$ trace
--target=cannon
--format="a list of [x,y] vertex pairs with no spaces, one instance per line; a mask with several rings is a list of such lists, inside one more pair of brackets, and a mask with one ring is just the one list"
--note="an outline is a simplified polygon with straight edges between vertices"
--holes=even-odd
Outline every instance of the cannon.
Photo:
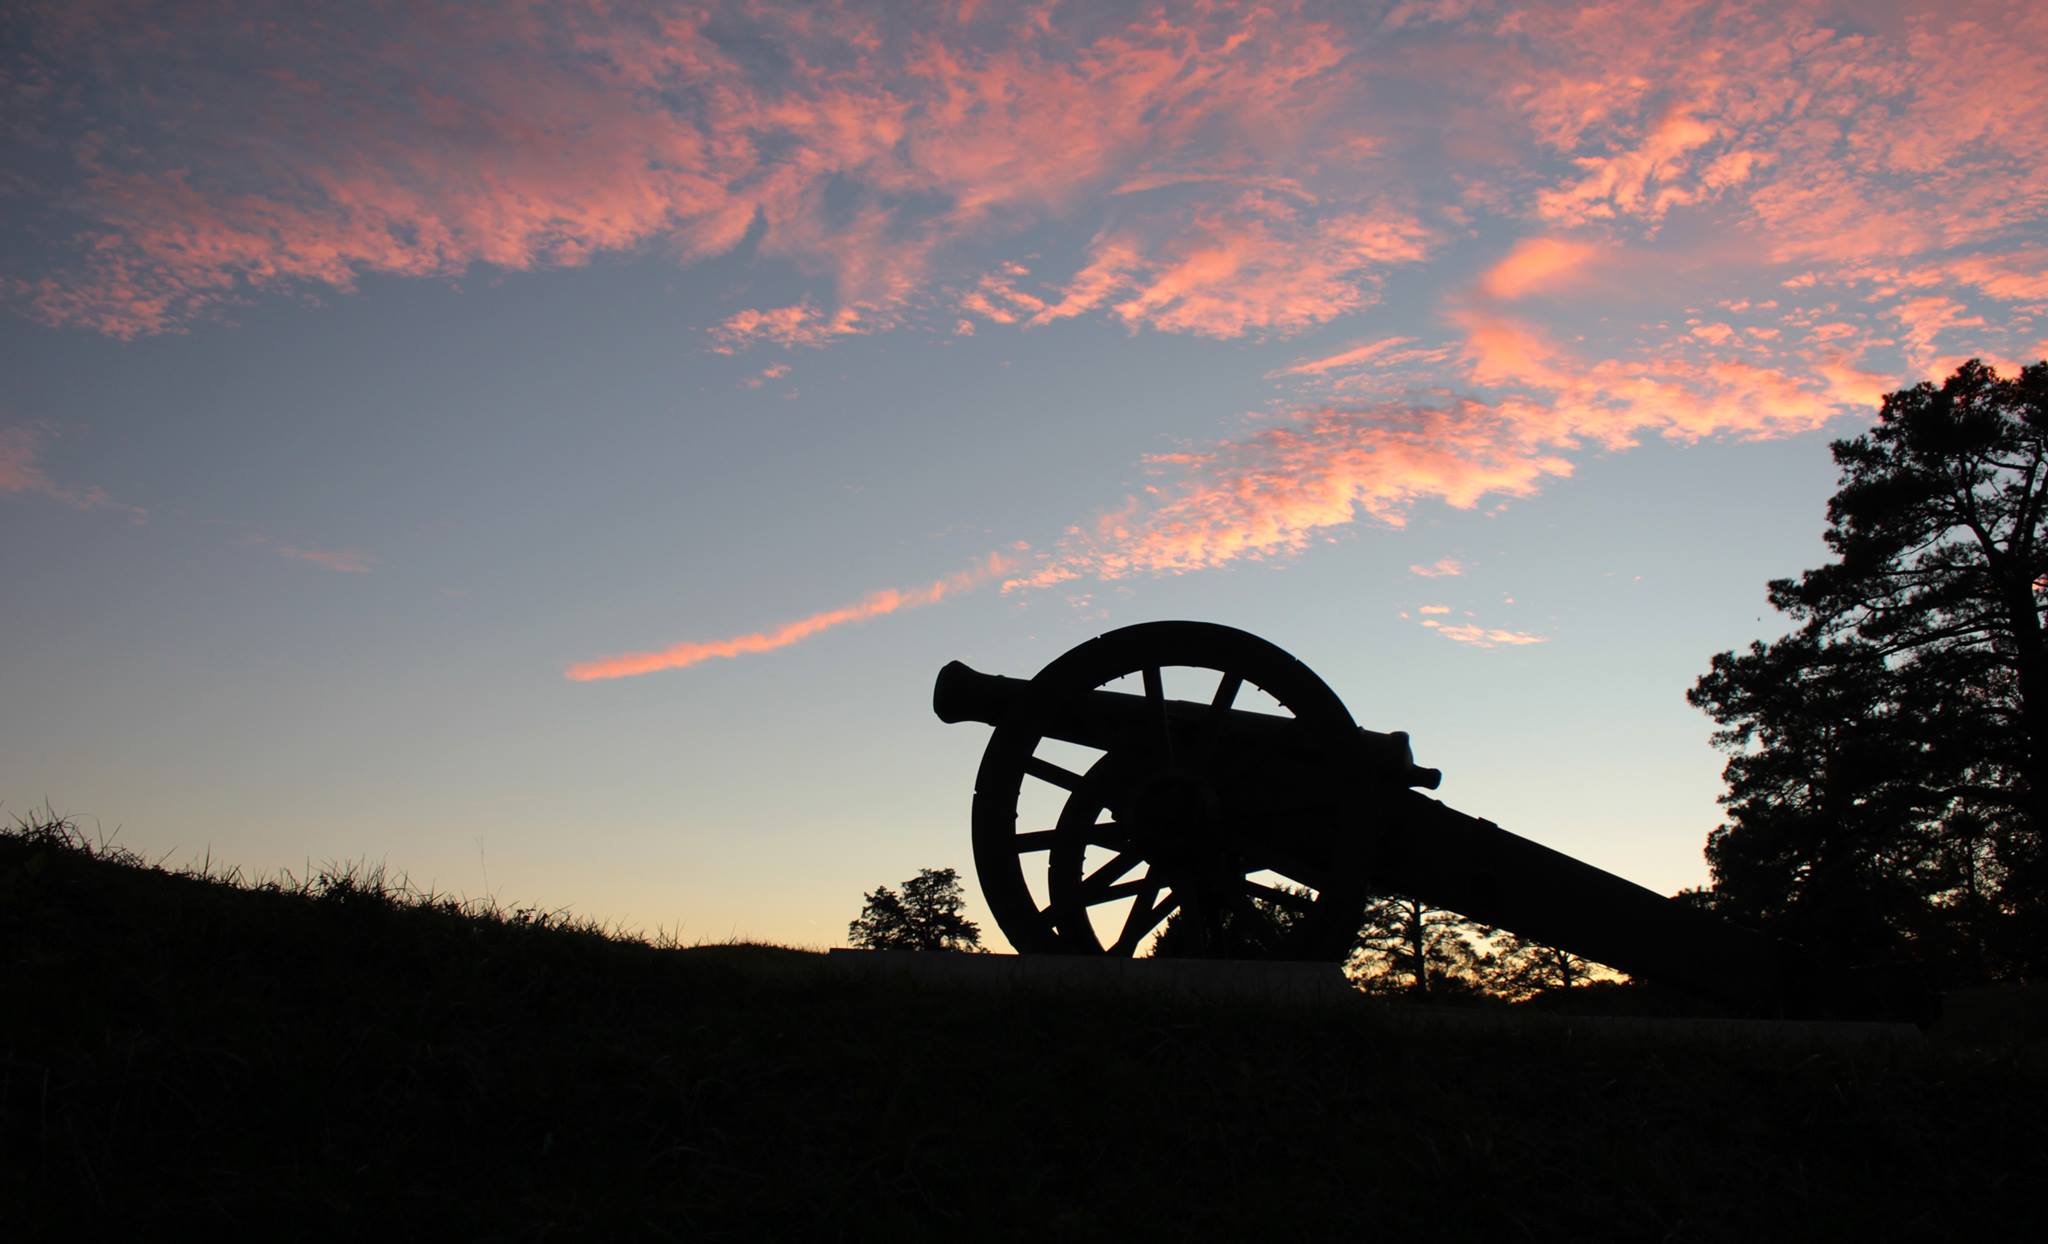
[[[979,673],[956,660],[938,674],[932,704],[940,720],[993,725],[976,777],[972,809],[973,855],[989,911],[1018,952],[1132,956],[1158,942],[1160,952],[1210,957],[1342,960],[1347,954],[1374,896],[1401,894],[1749,1014],[1813,1013],[1815,971],[1796,950],[1447,806],[1420,792],[1438,788],[1441,774],[1415,764],[1407,734],[1361,729],[1337,695],[1305,665],[1273,644],[1241,630],[1203,622],[1165,620],[1114,630],[1072,648],[1028,680]],[[1168,677],[1196,695],[1168,697]]]

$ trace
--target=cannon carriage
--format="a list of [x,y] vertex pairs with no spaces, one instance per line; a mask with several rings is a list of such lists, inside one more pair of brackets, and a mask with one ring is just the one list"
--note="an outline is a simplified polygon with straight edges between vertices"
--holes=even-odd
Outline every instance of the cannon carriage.
[[[1440,773],[1414,764],[1407,735],[1361,729],[1337,695],[1302,662],[1254,634],[1215,624],[1175,621],[1128,626],[1080,644],[1027,680],[984,674],[953,661],[938,674],[932,704],[941,720],[993,725],[976,779],[972,817],[973,853],[988,908],[1019,953],[1135,955],[1163,937],[1176,955],[1340,961],[1346,956],[1374,895],[1402,894],[1747,1013],[1840,1012],[1798,951],[1445,805],[1421,792],[1438,788]],[[1058,812],[1019,815],[1035,785]],[[1168,684],[1201,689],[1193,698],[1169,695]]]

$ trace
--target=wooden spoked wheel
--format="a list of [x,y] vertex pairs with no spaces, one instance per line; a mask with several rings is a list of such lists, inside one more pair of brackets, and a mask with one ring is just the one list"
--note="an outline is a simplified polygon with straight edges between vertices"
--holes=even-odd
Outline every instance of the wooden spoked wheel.
[[[1279,648],[1244,631],[1204,622],[1156,622],[1120,629],[1086,642],[1045,666],[994,730],[978,773],[973,810],[974,855],[985,898],[1008,940],[1021,952],[1134,955],[1157,942],[1157,953],[1199,956],[1340,960],[1352,945],[1368,895],[1367,879],[1344,844],[1357,825],[1339,780],[1356,727],[1342,702],[1310,669]],[[1088,695],[1113,684],[1143,697],[1144,710],[1085,747],[1060,737],[1060,722],[1074,720]],[[1043,784],[1063,800],[1055,817],[1019,818],[1028,784]],[[1169,685],[1200,688],[1199,699],[1167,698]]]

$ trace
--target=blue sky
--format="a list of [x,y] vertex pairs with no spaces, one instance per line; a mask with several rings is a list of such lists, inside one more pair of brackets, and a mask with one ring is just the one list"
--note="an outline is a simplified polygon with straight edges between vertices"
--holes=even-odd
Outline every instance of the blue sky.
[[[532,901],[687,936],[836,944],[865,890],[930,866],[970,867],[966,815],[984,730],[934,720],[929,682],[947,659],[1024,675],[1092,633],[1158,617],[1242,625],[1303,657],[1372,728],[1409,730],[1451,804],[1664,891],[1700,882],[1721,764],[1683,694],[1713,653],[1777,631],[1762,584],[1819,562],[1831,439],[1869,424],[1877,396],[1980,355],[2005,368],[2046,353],[2039,12],[2025,7],[1630,5],[1508,10],[1477,3],[1232,10],[941,6],[914,23],[851,7],[675,6],[630,23],[599,7],[531,3],[476,21],[432,5],[322,30],[316,8],[27,5],[11,18],[8,244],[0,252],[0,566],[13,589],[0,604],[0,797],[11,812],[48,801],[150,853],[267,868],[370,857],[442,888]],[[1976,88],[1941,66],[1990,31],[2012,63]],[[580,682],[565,673],[635,653],[647,671]]]

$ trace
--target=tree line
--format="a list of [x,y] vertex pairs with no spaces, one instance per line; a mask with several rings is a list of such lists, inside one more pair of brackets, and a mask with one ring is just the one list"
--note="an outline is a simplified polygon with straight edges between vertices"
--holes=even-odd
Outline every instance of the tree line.
[[[1493,997],[1520,1000],[1552,989],[1576,987],[1619,974],[1565,951],[1486,927],[1452,912],[1398,896],[1386,896],[1371,903],[1345,969],[1361,990],[1383,994],[1407,994],[1441,1000]],[[861,912],[848,926],[849,943],[860,949],[973,952],[982,950],[979,925],[964,915],[965,897],[956,869],[922,869],[898,889],[885,885],[865,894]],[[1255,899],[1258,920],[1276,943],[1284,936],[1292,910]],[[1161,957],[1176,956],[1184,929],[1171,918],[1147,952]],[[1240,928],[1242,954],[1257,955],[1260,938]]]

